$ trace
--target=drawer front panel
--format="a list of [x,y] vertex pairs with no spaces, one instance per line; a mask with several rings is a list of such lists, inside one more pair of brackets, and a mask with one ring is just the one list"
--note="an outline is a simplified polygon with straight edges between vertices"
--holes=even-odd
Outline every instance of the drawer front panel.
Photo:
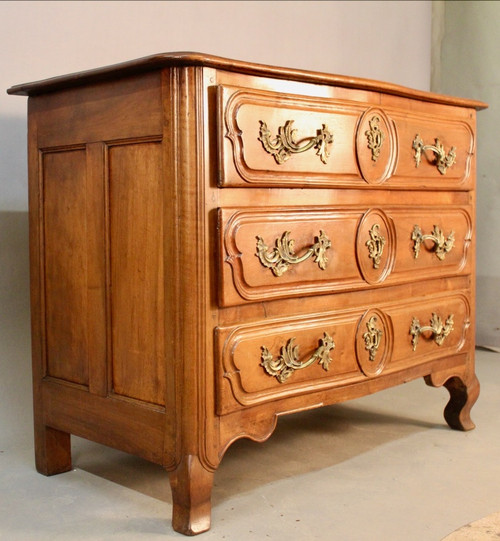
[[[354,251],[354,242],[359,212],[344,212],[296,211],[272,209],[267,212],[262,210],[242,211],[223,209],[220,213],[223,257],[221,293],[221,304],[225,306],[242,302],[315,293],[319,291],[328,291],[334,283],[337,289],[360,282]],[[272,255],[273,250],[281,253],[283,257]]]
[[396,212],[390,212],[396,223],[396,241],[398,246],[393,277],[399,280],[412,280],[416,281],[433,277],[455,275],[461,273],[470,273],[472,263],[469,253],[473,234],[470,208],[459,208],[442,207],[418,209],[408,208]]
[[224,306],[282,298],[367,288],[376,285],[416,281],[470,271],[470,263],[467,256],[472,234],[468,208],[430,208],[398,207],[383,209],[367,209],[363,207],[318,209],[317,210],[276,208],[240,210],[236,209],[219,209],[220,250],[220,285],[219,305]]
[[440,295],[348,311],[290,318],[216,329],[216,341],[218,349],[217,410],[221,414],[275,400],[329,389],[388,374],[459,352],[463,347],[470,323],[470,306],[467,294],[453,293],[446,296]]
[[404,114],[398,111],[391,111],[390,114],[396,123],[398,134],[398,160],[391,183],[394,186],[410,184],[414,186],[436,189],[451,189],[455,188],[468,189],[472,188],[472,181],[470,177],[471,163],[474,151],[474,137],[470,126],[462,121],[453,121],[446,117]]
[[218,86],[218,99],[219,186],[285,186],[308,187],[318,186],[367,187],[379,185],[394,187],[429,189],[470,189],[471,161],[474,149],[474,139],[471,126],[462,120],[421,114],[414,114],[392,108],[381,108],[376,105],[345,100],[318,98],[225,86]]
[[358,171],[353,138],[359,117],[367,107],[360,104],[347,104],[336,101],[219,86],[219,139],[221,151],[220,184],[224,186],[251,184],[258,186],[333,184],[348,181],[355,186],[365,184]]

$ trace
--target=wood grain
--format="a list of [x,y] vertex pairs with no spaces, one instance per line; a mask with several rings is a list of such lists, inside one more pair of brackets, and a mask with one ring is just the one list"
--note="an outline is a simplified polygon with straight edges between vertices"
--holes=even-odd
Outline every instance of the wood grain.
[[165,406],[165,393],[166,375],[165,371],[164,314],[163,218],[162,191],[161,145],[157,143],[125,144],[109,148],[110,234],[112,350],[112,390],[116,394]]
[[[470,272],[471,264],[469,251],[472,235],[471,208],[428,207],[420,204],[417,209],[413,206],[402,205],[398,207],[385,206],[383,211],[375,208],[354,206],[348,207],[268,207],[265,211],[260,208],[249,207],[245,209],[227,208],[219,209],[220,255],[220,289],[219,302],[222,307],[247,302],[256,302],[282,297],[327,294],[332,292],[371,288],[375,285],[390,285],[441,276],[449,276]],[[325,252],[328,261],[322,269],[312,256],[302,262],[290,265],[278,276],[258,258],[258,238],[262,238],[268,247],[266,254],[274,254],[285,232],[289,232],[296,257],[300,256],[317,243],[321,230],[332,244]],[[416,224],[424,235],[431,235],[436,224],[447,239],[453,233],[454,245],[440,260],[436,254],[436,244],[428,239],[420,244],[411,239]],[[367,243],[370,239],[370,231],[377,223],[385,242],[378,267],[374,269],[374,261],[370,258]],[[415,248],[418,243],[420,252],[416,258]]]
[[[444,418],[453,429],[468,430],[474,426],[469,413],[480,392],[474,368],[476,110],[486,106],[481,102],[437,95],[372,81],[233,61],[195,53],[169,53],[87,72],[12,87],[9,93],[29,96],[29,179],[33,376],[36,466],[48,476],[71,469],[71,433],[144,457],[167,468],[173,493],[173,529],[190,536],[210,528],[210,495],[215,471],[230,443],[244,436],[261,442],[272,434],[278,416],[353,399],[420,377],[451,392]],[[291,119],[299,147],[325,124],[335,133],[329,158],[322,161],[314,148],[278,163],[259,140],[259,121],[265,121],[273,135]],[[313,256],[277,275],[256,256],[259,236],[272,252],[287,231],[296,256],[308,251],[323,231],[331,242],[323,269]],[[458,159],[443,174],[436,166],[436,154],[428,148],[417,168],[413,143],[416,133],[429,145],[438,138],[447,150],[456,145]],[[265,369],[263,354],[276,360],[289,347],[290,357],[311,362],[281,380]],[[453,236],[455,245],[440,258],[433,239],[423,240],[417,256],[412,235],[417,225],[424,236],[440,230],[445,238]],[[375,227],[385,241],[377,265],[367,246]],[[381,151],[375,155],[367,137],[374,121],[383,132]],[[439,342],[439,323],[452,320],[454,328]],[[412,341],[416,322],[425,329]]]
[[[220,85],[217,89],[219,161],[219,183],[221,187],[231,186],[306,187],[310,185],[361,188],[371,188],[387,184],[391,187],[411,189],[462,189],[469,181],[470,165],[475,143],[471,126],[468,120],[449,116],[444,111],[431,115],[427,111],[415,112],[401,108],[387,107],[382,110],[378,105],[378,95],[371,96],[371,101],[364,102],[318,97],[313,97]],[[264,149],[259,137],[260,124],[264,121],[271,135],[271,141],[283,140],[281,132],[289,121],[293,122],[294,136],[298,149],[318,133],[322,126],[327,127],[333,138],[328,145],[328,156],[324,161],[319,158],[315,148],[302,152],[289,151],[284,162],[278,163],[272,154]],[[429,150],[425,152],[419,165],[415,160],[414,139],[418,134],[426,145],[435,145],[437,138],[447,154],[453,147],[456,151],[456,160],[443,175],[435,165],[436,154]],[[379,151],[376,158],[368,145],[371,120],[375,117],[380,120],[378,127],[382,134]],[[288,150],[292,145],[284,145]]]
[[45,153],[42,159],[43,166],[44,211],[45,285],[46,309],[47,375],[83,385],[88,385],[89,358],[88,353],[89,332],[87,325],[87,316],[89,309],[87,301],[88,271],[88,260],[94,258],[96,254],[87,252],[86,175],[86,149],[71,150]]

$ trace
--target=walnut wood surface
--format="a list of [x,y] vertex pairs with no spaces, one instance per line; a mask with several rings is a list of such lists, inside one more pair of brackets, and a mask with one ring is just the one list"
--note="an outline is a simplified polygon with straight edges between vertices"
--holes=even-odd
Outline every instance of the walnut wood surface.
[[[471,430],[470,410],[480,391],[474,372],[475,180],[475,109],[485,107],[479,102],[418,92],[385,83],[235,62],[203,55],[175,53],[12,88],[9,93],[29,95],[29,160],[32,333],[36,461],[38,470],[48,476],[71,468],[70,433],[137,454],[168,469],[173,493],[173,528],[191,536],[210,527],[210,495],[214,472],[229,444],[244,436],[261,442],[272,434],[278,415],[356,398],[419,377],[451,392],[444,418],[453,429]],[[288,120],[294,120],[298,147],[325,125],[334,132],[329,157],[323,161],[315,148],[291,155],[280,165],[259,139],[259,121],[265,121],[274,137]],[[319,265],[315,253],[278,275],[257,257],[258,236],[272,253],[285,232],[289,232],[291,259],[308,251],[322,231],[330,239],[326,265]],[[436,153],[427,150],[417,168],[412,144],[417,134],[429,145],[438,137],[447,152],[456,146],[456,161],[443,173],[436,168]],[[425,236],[438,229],[453,241],[442,258],[430,236],[423,241],[417,258],[412,234],[417,225]],[[275,360],[288,355],[300,363],[283,382],[265,369],[264,356]],[[384,136],[376,160],[366,138],[375,115]],[[384,239],[376,266],[367,244],[375,228]],[[430,327],[431,321],[454,322],[441,341]],[[411,330],[415,319],[423,330],[415,344]],[[325,335],[335,343],[324,353]]]
[[[446,206],[420,207],[404,205],[396,207],[384,206],[382,210],[352,205],[348,207],[282,207],[272,208],[250,207],[245,209],[227,208],[219,210],[220,237],[219,263],[221,268],[219,302],[223,306],[267,300],[272,298],[309,295],[339,291],[370,288],[375,284],[392,284],[430,278],[470,273],[472,264],[469,254],[472,231],[471,208],[450,208]],[[325,268],[319,267],[312,257],[296,265],[291,265],[278,277],[258,259],[256,236],[262,237],[266,241],[269,254],[287,230],[298,255],[305,253],[322,230],[332,243],[326,251],[327,259]],[[440,224],[446,236],[453,232],[455,239],[453,249],[441,260],[436,257],[435,245],[427,239],[421,246],[419,256],[415,257],[415,243],[411,238],[414,226],[418,225],[426,235],[432,233],[435,224]],[[374,269],[374,260],[370,259],[367,244],[370,239],[369,230],[376,224],[380,225],[380,230],[385,242],[378,266]]]
[[90,83],[105,81],[117,77],[124,77],[164,68],[194,66],[202,66],[252,75],[271,77],[282,79],[333,85],[343,87],[382,91],[391,94],[404,96],[437,103],[455,104],[460,106],[484,109],[488,105],[481,101],[448,96],[415,90],[389,83],[359,78],[287,68],[247,62],[194,52],[172,52],[152,55],[118,64],[52,78],[41,81],[16,85],[7,90],[9,94],[20,95],[35,95],[76,86],[82,86]]
[[[220,85],[217,89],[218,94],[219,142],[222,166],[219,174],[221,186],[241,186],[248,184],[272,187],[280,186],[303,187],[319,185],[373,189],[374,186],[414,189],[418,188],[441,189],[467,188],[471,180],[469,175],[470,163],[474,150],[474,137],[467,120],[459,117],[454,112],[448,117],[448,110],[410,112],[405,108],[379,107],[380,94],[369,94],[362,102],[350,101],[336,96],[337,88],[322,92],[329,97],[320,98]],[[319,128],[326,126],[334,139],[328,146],[329,155],[324,164],[313,151],[292,155],[284,163],[277,163],[272,155],[263,153],[263,146],[258,138],[260,121],[265,122],[273,137],[292,119],[297,140],[316,134]],[[434,144],[437,136],[447,152],[454,146],[459,149],[454,166],[443,177],[434,164],[434,154],[428,151],[417,169],[412,144],[417,133],[426,144]],[[381,118],[384,140],[376,161],[367,145],[366,132],[373,117]]]

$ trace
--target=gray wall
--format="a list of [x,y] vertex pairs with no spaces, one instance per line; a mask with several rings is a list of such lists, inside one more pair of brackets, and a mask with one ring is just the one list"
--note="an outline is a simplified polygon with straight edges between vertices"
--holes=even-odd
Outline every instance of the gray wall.
[[478,1],[454,1],[450,2],[436,2],[434,6],[433,59],[432,89],[437,92],[475,98],[489,103],[489,109],[478,113],[478,136],[477,169],[478,191],[477,235],[477,344],[500,349],[500,177],[497,127],[500,123],[500,2]]
[[114,63],[160,52],[175,51],[196,51],[245,60],[383,80],[425,90],[430,87],[431,2],[355,2],[310,1],[296,2],[271,1],[173,2],[4,2],[0,3],[0,394],[0,450],[13,445],[32,445],[29,313],[28,251],[26,152],[26,98],[6,96],[4,89],[15,84]]

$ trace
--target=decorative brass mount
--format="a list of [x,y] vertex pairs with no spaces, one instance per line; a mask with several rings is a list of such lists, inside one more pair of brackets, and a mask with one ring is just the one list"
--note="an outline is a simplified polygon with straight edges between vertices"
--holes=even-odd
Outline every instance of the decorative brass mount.
[[[289,159],[292,154],[301,153],[313,148],[317,149],[317,154],[325,165],[329,156],[328,145],[333,144],[333,135],[324,123],[321,129],[317,131],[317,135],[312,137],[306,138],[300,141],[296,141],[295,137],[296,129],[292,129],[293,120],[286,120],[285,125],[278,128],[278,134],[273,141],[271,134],[265,121],[260,121],[260,127],[258,140],[262,143],[264,149],[274,157],[276,162],[280,165]],[[308,141],[301,146],[300,146],[303,141]]]
[[275,359],[266,346],[261,346],[261,365],[270,376],[276,377],[279,383],[283,383],[297,370],[306,368],[317,361],[322,366],[325,371],[328,371],[331,361],[329,352],[335,348],[335,344],[333,339],[328,333],[324,332],[323,338],[319,339],[320,345],[315,351],[310,358],[304,361],[299,361],[299,348],[295,344],[295,338],[292,338],[287,341],[286,345],[281,347],[281,355]]
[[385,134],[383,133],[379,126],[380,120],[380,116],[374,115],[369,121],[370,130],[364,131],[368,141],[367,147],[372,151],[372,160],[376,162],[380,155],[382,145],[385,138]]
[[435,225],[431,234],[425,235],[422,232],[421,228],[415,224],[411,238],[414,242],[414,259],[418,258],[420,251],[421,244],[428,239],[435,243],[434,251],[439,260],[444,260],[446,254],[450,252],[454,245],[455,239],[453,230],[446,239],[443,232],[439,226]]
[[366,242],[369,252],[369,258],[373,260],[373,268],[378,269],[380,265],[381,259],[386,241],[385,237],[380,234],[380,225],[376,222],[369,231],[370,239]]
[[418,343],[419,335],[428,331],[432,332],[435,341],[438,346],[442,345],[446,337],[450,334],[453,329],[453,322],[454,315],[450,314],[446,320],[445,324],[443,324],[441,317],[434,313],[433,312],[429,326],[421,326],[419,320],[415,317],[413,317],[410,329],[410,334],[412,337],[412,341],[413,351],[415,351]]
[[376,325],[378,319],[374,314],[369,320],[366,324],[368,330],[363,334],[363,338],[365,342],[365,348],[369,353],[369,357],[370,361],[374,361],[380,345],[383,334],[383,330],[377,328]]
[[434,163],[441,174],[444,175],[449,167],[451,167],[456,161],[456,147],[452,146],[448,154],[445,153],[444,147],[438,138],[435,138],[435,145],[426,145],[417,133],[413,142],[412,147],[415,151],[415,155],[416,167],[419,167],[421,159],[422,152],[425,153],[425,151],[430,150],[436,155]]
[[300,256],[296,256],[294,252],[294,239],[289,239],[290,231],[284,232],[282,236],[275,241],[276,247],[269,253],[268,248],[261,236],[257,236],[257,252],[255,255],[259,257],[261,264],[267,268],[270,268],[275,276],[280,276],[288,270],[289,266],[303,262],[314,255],[314,262],[318,263],[319,268],[323,270],[326,268],[328,261],[325,251],[331,247],[331,242],[324,232],[320,230],[319,237],[315,237],[315,243],[307,249],[305,253]]

